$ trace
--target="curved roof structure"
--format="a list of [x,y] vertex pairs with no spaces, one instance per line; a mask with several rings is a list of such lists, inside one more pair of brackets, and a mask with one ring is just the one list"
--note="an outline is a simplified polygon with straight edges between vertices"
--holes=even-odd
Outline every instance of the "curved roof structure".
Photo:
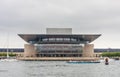
[[[36,44],[53,44],[57,43],[58,44],[83,44],[92,42],[100,36],[102,35],[100,34],[65,34],[67,35],[63,34],[58,34],[60,35],[56,34],[18,34],[22,39],[29,43]],[[50,40],[49,39],[53,38],[51,39],[56,38],[60,38],[58,39],[63,38],[65,38],[61,41],[60,39],[60,41],[54,40]],[[66,41],[66,38],[70,38],[69,42],[67,39]],[[47,38],[48,40],[46,40]]]

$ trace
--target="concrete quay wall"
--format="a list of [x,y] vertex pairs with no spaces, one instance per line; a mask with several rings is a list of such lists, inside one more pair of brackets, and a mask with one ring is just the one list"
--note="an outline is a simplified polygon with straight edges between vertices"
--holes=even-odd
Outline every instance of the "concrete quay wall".
[[52,57],[20,57],[16,59],[19,59],[17,60],[28,61],[71,61],[69,60],[78,61],[95,61],[99,60],[99,58],[93,57],[80,57],[82,58],[78,57],[56,57],[58,58]]

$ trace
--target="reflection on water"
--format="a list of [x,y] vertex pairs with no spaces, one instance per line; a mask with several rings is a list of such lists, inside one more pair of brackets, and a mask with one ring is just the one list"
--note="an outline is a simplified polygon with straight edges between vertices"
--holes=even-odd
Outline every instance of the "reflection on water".
[[0,77],[119,77],[120,75],[119,70],[120,72],[120,61],[111,61],[109,65],[105,65],[102,61],[102,63],[92,64],[70,64],[64,61],[20,61],[16,62],[0,62]]

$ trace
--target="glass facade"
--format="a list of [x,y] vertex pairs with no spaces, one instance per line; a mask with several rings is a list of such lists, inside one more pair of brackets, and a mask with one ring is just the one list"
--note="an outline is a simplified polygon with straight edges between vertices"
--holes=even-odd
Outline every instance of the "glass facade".
[[81,50],[82,47],[78,45],[74,45],[60,44],[45,44],[47,45],[43,44],[45,45],[42,44],[40,45],[36,45],[36,47],[38,52],[41,51],[52,51],[50,50],[55,51],[57,50],[58,51],[77,51]]
[[36,47],[36,51],[38,52],[37,56],[39,56],[44,57],[42,56],[47,57],[54,57],[52,56],[56,57],[54,56],[59,57],[72,57],[72,56],[76,57],[74,56],[78,57],[82,56],[82,46],[74,44],[39,44],[34,47]]
[[72,41],[70,42],[75,41],[75,42],[80,41],[74,38],[42,38],[41,43],[42,41],[45,42],[52,42],[50,41],[56,42],[60,42],[58,41],[63,42],[67,41],[66,42],[70,41],[68,42]]

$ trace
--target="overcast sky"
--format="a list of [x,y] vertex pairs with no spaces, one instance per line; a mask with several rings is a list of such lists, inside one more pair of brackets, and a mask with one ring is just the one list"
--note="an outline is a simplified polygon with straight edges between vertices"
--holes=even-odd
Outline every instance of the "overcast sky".
[[[29,34],[34,33],[40,34],[38,33],[45,33],[45,29],[49,27],[50,28],[73,28],[73,33],[78,34],[101,34],[103,35],[93,42],[91,43],[95,44],[95,48],[120,48],[120,0],[0,0],[0,47],[7,47],[5,46],[14,47],[23,47],[26,42],[23,41],[17,34],[25,33]],[[9,44],[8,42],[9,40]]]

